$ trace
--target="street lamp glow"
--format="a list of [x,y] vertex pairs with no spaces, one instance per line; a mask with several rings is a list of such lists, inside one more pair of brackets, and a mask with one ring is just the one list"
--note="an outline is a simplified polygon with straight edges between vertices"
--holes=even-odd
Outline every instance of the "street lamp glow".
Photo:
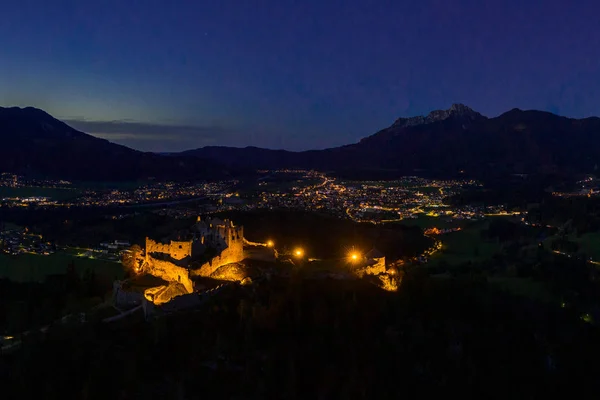
[[359,260],[360,258],[360,254],[358,252],[354,251],[353,251],[349,254],[349,258],[351,262],[355,262]]
[[272,247],[274,246],[274,242],[272,240],[268,240],[267,243],[267,247]]
[[298,258],[303,256],[304,252],[301,248],[299,248],[295,250],[294,253],[295,256],[298,257]]

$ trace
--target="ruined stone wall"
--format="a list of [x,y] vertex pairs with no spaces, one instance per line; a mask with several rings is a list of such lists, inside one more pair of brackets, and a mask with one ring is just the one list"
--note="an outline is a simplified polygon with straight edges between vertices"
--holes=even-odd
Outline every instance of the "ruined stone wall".
[[194,253],[194,243],[191,241],[172,241],[168,244],[160,243],[146,237],[146,262],[150,262],[153,254],[163,254],[167,255],[177,263],[177,264],[186,265],[192,257]]
[[377,275],[382,274],[386,272],[385,259],[386,258],[381,258],[379,259],[375,259],[376,263],[371,265],[367,266],[365,270],[366,273],[372,275]]
[[232,247],[229,247],[223,250],[220,254],[204,264],[199,269],[191,271],[191,276],[209,276],[220,267],[227,264],[243,261],[245,257],[243,246],[243,240],[239,239],[239,243],[233,243]]
[[231,227],[227,225],[218,227],[218,234],[224,239],[227,246],[219,255],[215,257],[198,269],[191,272],[192,276],[209,276],[220,267],[227,264],[239,262],[245,259],[244,245],[243,227]]
[[225,244],[230,245],[230,242],[237,240],[243,240],[243,227],[238,227],[234,226],[230,220],[225,220],[225,225],[220,225],[214,226],[212,229],[215,239],[213,240],[218,241],[219,238],[223,240]]
[[226,249],[228,252],[226,256],[232,258],[237,260],[230,262],[236,262],[241,261],[244,257],[244,247],[243,227],[238,227],[236,228],[231,228],[228,233],[228,248]]
[[379,286],[383,289],[387,291],[391,291],[394,292],[398,290],[399,285],[401,281],[397,276],[386,274],[379,274],[378,277],[380,282]]
[[156,259],[149,257],[145,268],[145,272],[169,282],[179,282],[184,285],[184,286],[189,293],[193,293],[193,283],[190,278],[188,270],[186,268],[180,267],[170,262]]
[[171,241],[169,255],[175,260],[182,260],[188,257],[192,256],[192,241]]
[[113,303],[116,307],[121,308],[127,309],[142,304],[143,299],[143,295],[141,293],[133,292],[126,291],[122,289],[122,281],[114,281],[113,284]]
[[165,244],[157,242],[147,237],[146,240],[146,256],[148,257],[149,254],[154,253],[159,253],[170,254],[170,244]]
[[214,231],[216,236],[223,239],[226,243],[227,241],[227,230],[226,226],[215,226],[217,227],[213,228]]
[[386,269],[385,258],[378,258],[372,260],[370,264],[363,265],[354,270],[354,274],[359,277],[363,277],[365,275],[378,275],[386,273]]
[[[243,227],[235,227],[231,221],[226,220],[224,225],[211,226],[212,230],[205,238],[207,244],[220,244],[222,249],[221,253],[198,269],[190,272],[187,269],[175,264],[187,265],[187,261],[205,249],[204,240],[196,241],[173,241],[169,244],[162,244],[146,237],[146,259],[145,268],[146,272],[170,282],[181,282],[189,291],[193,293],[193,285],[189,276],[208,276],[221,266],[242,261],[245,257],[244,250],[244,244]],[[172,262],[157,259],[151,256],[155,252],[169,255],[173,260]]]

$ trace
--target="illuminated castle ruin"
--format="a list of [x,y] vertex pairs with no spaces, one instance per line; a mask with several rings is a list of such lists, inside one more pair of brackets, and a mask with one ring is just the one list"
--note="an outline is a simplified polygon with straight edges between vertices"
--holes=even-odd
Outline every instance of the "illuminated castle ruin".
[[395,266],[386,266],[386,258],[378,249],[374,248],[364,255],[358,266],[354,271],[355,275],[361,278],[367,275],[378,277],[378,286],[387,291],[397,291],[402,278]]
[[167,301],[171,296],[165,294],[175,292],[179,293],[184,291],[191,294],[194,290],[193,277],[208,277],[223,265],[239,262],[245,258],[243,228],[234,225],[232,221],[215,218],[210,218],[205,221],[198,218],[197,223],[188,231],[179,234],[174,238],[165,243],[146,238],[145,254],[142,266],[142,273],[147,273],[169,282],[171,286],[177,286],[177,291],[170,290],[168,286],[148,289],[145,294],[146,298],[151,301],[161,303]]

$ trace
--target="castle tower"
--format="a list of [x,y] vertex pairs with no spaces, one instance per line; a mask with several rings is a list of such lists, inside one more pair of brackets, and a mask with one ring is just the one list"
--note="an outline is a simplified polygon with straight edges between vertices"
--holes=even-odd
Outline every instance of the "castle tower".
[[180,261],[191,258],[192,254],[192,241],[170,241],[170,256],[173,260]]

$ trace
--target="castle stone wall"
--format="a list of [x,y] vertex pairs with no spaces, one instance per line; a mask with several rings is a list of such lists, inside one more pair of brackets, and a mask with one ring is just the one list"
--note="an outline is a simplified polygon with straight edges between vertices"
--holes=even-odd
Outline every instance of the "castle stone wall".
[[191,241],[172,241],[167,244],[157,242],[149,238],[146,238],[146,262],[150,262],[153,254],[161,254],[168,255],[173,260],[175,264],[186,265],[192,257],[194,251],[199,251],[198,245],[196,245]]
[[358,268],[354,272],[358,277],[362,277],[366,274],[367,275],[378,275],[386,273],[386,268],[385,257],[380,258],[371,259],[369,263]]
[[206,277],[209,276],[219,268],[224,265],[241,261],[245,258],[243,246],[243,240],[239,240],[232,243],[232,246],[225,249],[220,254],[204,264],[199,269],[191,271],[191,276],[202,276]]
[[374,259],[375,263],[366,267],[366,273],[372,275],[377,275],[382,274],[386,272],[385,258],[377,258],[379,259]]
[[192,241],[171,241],[169,255],[175,260],[182,260],[192,256]]
[[235,261],[228,261],[224,263],[238,262],[244,259],[243,227],[238,227],[240,228],[235,228],[230,232],[231,236],[228,242],[228,246],[221,258],[225,257],[226,261],[227,260],[231,259]]
[[[222,221],[216,220],[214,224],[209,220],[210,229],[205,229],[201,231],[202,236],[197,240],[187,241],[172,241],[168,244],[160,243],[146,237],[146,255],[144,267],[145,272],[169,282],[180,282],[189,293],[193,293],[193,283],[189,276],[209,276],[221,266],[242,261],[245,257],[244,246],[243,227],[237,227],[229,220]],[[189,271],[186,267],[195,256],[202,253],[207,246],[216,247],[219,254],[196,270]],[[165,255],[164,260],[155,254]]]
[[115,281],[113,284],[113,303],[116,307],[128,309],[142,304],[143,299],[143,295],[140,293],[126,291],[122,289],[122,281]]
[[149,257],[145,270],[152,275],[162,279],[168,282],[179,282],[184,285],[189,294],[193,292],[193,283],[190,278],[188,270],[185,268],[177,266],[170,262],[156,259]]
[[149,238],[146,238],[146,247],[145,251],[147,256],[152,253],[159,253],[170,254],[170,244],[165,244],[157,242]]

